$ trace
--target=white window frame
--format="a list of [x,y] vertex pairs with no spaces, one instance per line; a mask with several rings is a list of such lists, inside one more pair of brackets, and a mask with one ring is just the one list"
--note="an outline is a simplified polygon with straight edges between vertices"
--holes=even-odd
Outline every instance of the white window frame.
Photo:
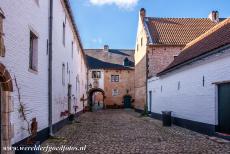
[[101,71],[92,71],[92,77],[93,79],[97,79],[101,78]]
[[118,75],[111,75],[111,82],[119,82],[120,80],[120,76]]

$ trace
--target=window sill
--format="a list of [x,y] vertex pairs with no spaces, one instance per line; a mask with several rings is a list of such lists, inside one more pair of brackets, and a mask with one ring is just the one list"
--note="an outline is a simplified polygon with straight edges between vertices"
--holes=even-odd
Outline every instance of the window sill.
[[38,74],[38,71],[30,68],[28,70],[29,72],[34,74]]

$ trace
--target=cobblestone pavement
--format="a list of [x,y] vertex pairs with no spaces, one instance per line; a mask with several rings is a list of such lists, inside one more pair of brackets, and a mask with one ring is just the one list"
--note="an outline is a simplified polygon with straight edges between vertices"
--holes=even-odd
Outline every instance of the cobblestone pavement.
[[[133,153],[139,154],[140,153],[152,153],[150,154],[167,153],[173,154],[176,153],[187,153],[198,154],[205,153],[216,153],[221,154],[230,153],[230,143],[221,139],[212,139],[205,135],[202,135],[177,126],[167,127],[162,127],[162,122],[148,117],[142,117],[137,113],[131,110],[105,110],[96,112],[83,114],[79,118],[80,123],[69,124],[55,134],[56,136],[65,137],[60,139],[50,139],[44,142],[42,146],[60,146],[62,145],[78,147],[86,145],[86,151],[64,152],[65,153],[90,153],[94,154],[99,153],[109,154],[118,153],[122,153],[126,154]],[[54,151],[51,153],[62,153]]]

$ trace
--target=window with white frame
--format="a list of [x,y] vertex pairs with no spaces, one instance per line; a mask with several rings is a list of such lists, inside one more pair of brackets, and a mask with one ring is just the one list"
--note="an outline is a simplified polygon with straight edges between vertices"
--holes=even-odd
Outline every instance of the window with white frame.
[[62,85],[65,85],[65,64],[63,62],[62,67]]
[[111,82],[119,82],[119,75],[111,75]]
[[97,78],[101,78],[101,71],[92,71],[92,78],[95,78],[93,79]]
[[118,96],[119,94],[119,93],[118,89],[112,89],[112,96]]
[[35,35],[31,30],[30,33],[30,40],[29,55],[29,68],[32,70],[37,71],[38,69],[38,39],[37,35]]

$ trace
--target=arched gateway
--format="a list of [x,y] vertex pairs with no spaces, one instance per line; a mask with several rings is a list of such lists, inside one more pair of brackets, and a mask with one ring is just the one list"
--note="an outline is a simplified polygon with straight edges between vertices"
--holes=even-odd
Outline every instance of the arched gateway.
[[[13,90],[13,85],[11,77],[8,71],[3,64],[0,63],[0,106],[1,116],[0,120],[1,132],[1,149],[2,151],[2,147],[6,147],[11,145],[10,141],[11,137],[10,117],[10,96],[10,92],[14,91]],[[5,153],[7,153],[6,150]]]
[[103,109],[105,106],[104,105],[105,93],[103,89],[97,88],[93,88],[89,90],[88,93],[88,105],[90,106],[90,110],[92,111],[93,105],[93,94],[97,92],[101,92],[102,93],[103,101]]

